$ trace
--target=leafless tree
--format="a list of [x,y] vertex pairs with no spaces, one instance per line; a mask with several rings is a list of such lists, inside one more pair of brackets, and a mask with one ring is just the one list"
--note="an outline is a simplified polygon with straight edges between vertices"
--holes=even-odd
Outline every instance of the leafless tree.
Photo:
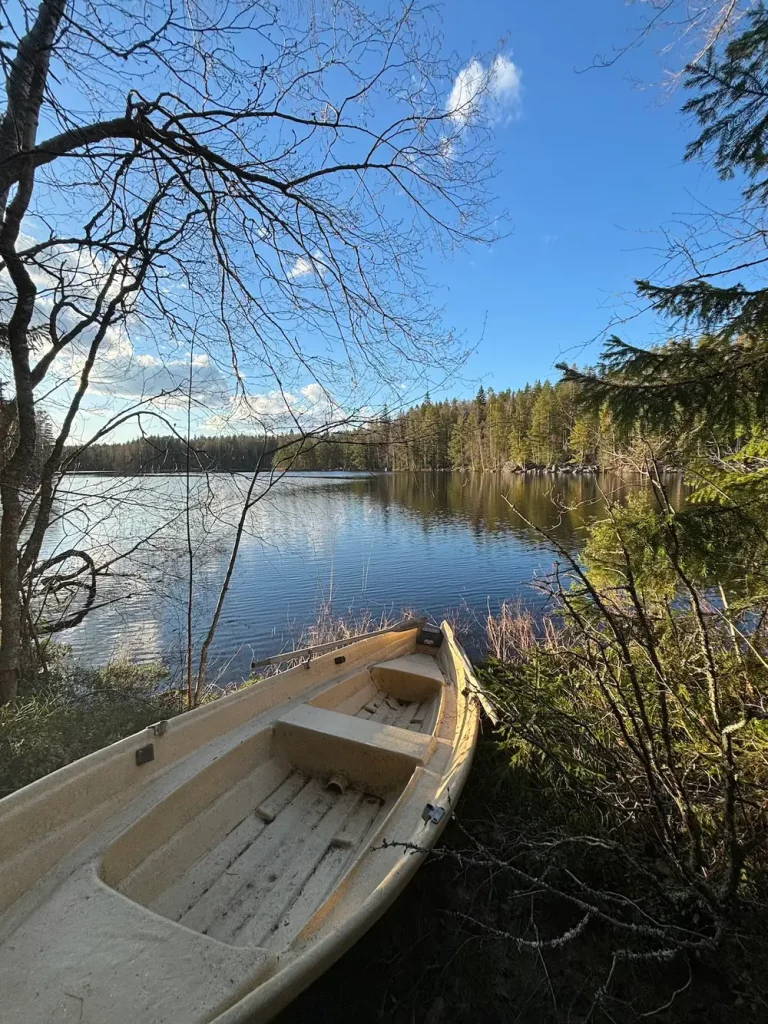
[[656,45],[663,64],[666,84],[676,84],[683,66],[700,63],[707,54],[731,36],[748,11],[756,6],[758,0],[625,0],[625,5],[637,11],[638,15],[632,22],[626,41],[617,41],[611,51],[596,54],[590,68],[608,68],[620,62],[629,51],[647,44]]
[[[434,11],[409,0],[379,14],[348,0],[274,5],[267,0],[108,2],[45,0],[38,6],[4,4],[1,55],[6,102],[0,123],[0,297],[9,383],[3,395],[3,458],[0,467],[0,703],[17,693],[29,587],[41,573],[40,562],[65,450],[93,384],[119,391],[127,376],[154,372],[157,396],[170,402],[189,372],[191,338],[210,394],[240,414],[255,408],[259,389],[282,395],[290,408],[295,390],[308,381],[323,395],[331,420],[343,401],[369,393],[372,381],[397,386],[420,366],[448,363],[458,355],[455,339],[437,329],[435,314],[424,305],[423,248],[489,241],[495,230],[487,189],[492,159],[486,97],[494,93],[494,62],[446,106],[457,67],[441,58]],[[40,401],[56,392],[56,429],[35,486],[28,472],[37,445]],[[174,378],[169,363],[184,364]]]

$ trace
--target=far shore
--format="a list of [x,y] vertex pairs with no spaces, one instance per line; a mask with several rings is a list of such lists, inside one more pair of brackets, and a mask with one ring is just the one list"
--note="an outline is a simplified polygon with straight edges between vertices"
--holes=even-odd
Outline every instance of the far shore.
[[[573,476],[628,475],[633,476],[646,475],[627,467],[571,466],[536,466],[495,469],[473,469],[469,467],[455,468],[443,467],[431,469],[366,470],[338,468],[330,469],[293,469],[274,472],[281,476],[318,476],[331,477],[341,475],[348,477],[364,477],[446,473],[473,474],[488,476],[521,476],[525,477],[556,476]],[[87,470],[73,469],[64,471],[66,476],[103,476],[107,477],[146,476],[157,476],[182,477],[186,475],[186,468],[175,470],[158,470],[144,469],[134,472],[91,469]],[[212,468],[204,470],[198,469],[190,470],[190,476],[254,474],[256,468],[230,469]],[[678,467],[661,467],[664,474],[682,475],[684,470]],[[272,468],[266,467],[258,472],[264,475],[272,472]]]

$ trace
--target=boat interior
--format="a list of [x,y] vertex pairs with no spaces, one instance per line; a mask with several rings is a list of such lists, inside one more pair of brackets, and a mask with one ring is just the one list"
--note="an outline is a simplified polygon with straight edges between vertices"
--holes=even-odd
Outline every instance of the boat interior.
[[399,890],[393,871],[414,872],[418,861],[383,842],[439,833],[441,827],[423,823],[422,810],[463,775],[476,733],[476,717],[464,695],[454,654],[417,647],[415,629],[374,638],[290,669],[100,751],[7,798],[0,810],[0,851],[7,869],[0,881],[0,972],[9,1024],[28,1020],[27,965],[34,961],[39,1022],[112,1020],[114,1024],[206,1024],[300,959],[303,951],[354,918],[369,893],[383,909]]
[[278,952],[291,944],[377,830],[404,789],[416,767],[425,763],[431,751],[433,730],[439,718],[444,676],[430,654],[413,654],[355,672],[290,710],[209,766],[138,821],[106,851],[101,863],[101,878],[125,896],[186,927],[234,946],[257,946]]

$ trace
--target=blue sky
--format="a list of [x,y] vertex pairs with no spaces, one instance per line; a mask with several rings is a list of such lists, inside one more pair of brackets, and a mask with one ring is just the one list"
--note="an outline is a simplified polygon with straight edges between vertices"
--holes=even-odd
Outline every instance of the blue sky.
[[[630,51],[612,67],[576,73],[590,64],[597,52],[607,53],[631,40],[642,15],[641,5],[625,5],[619,0],[554,0],[547,4],[477,0],[470,5],[447,0],[443,23],[446,45],[467,56],[494,48],[502,37],[523,78],[517,115],[496,126],[499,152],[496,189],[510,217],[512,234],[489,250],[476,247],[449,263],[431,259],[430,268],[448,323],[463,331],[468,344],[480,346],[468,362],[466,392],[477,378],[498,389],[557,374],[553,366],[560,358],[583,363],[595,358],[600,344],[589,344],[624,307],[620,297],[631,290],[633,278],[651,275],[660,266],[661,227],[696,213],[702,203],[725,206],[736,188],[719,182],[710,168],[683,162],[684,147],[695,133],[680,111],[685,91],[661,88],[665,67],[681,65],[681,52],[659,55],[664,39],[656,36]],[[658,341],[660,325],[645,320],[616,329],[623,336],[640,343]]]
[[[436,14],[444,37],[444,52],[456,54],[457,79],[437,79],[435,102],[457,129],[474,118],[460,113],[475,72],[495,71],[477,105],[488,103],[497,154],[492,190],[499,196],[494,213],[506,210],[509,233],[491,246],[472,244],[449,259],[439,250],[424,255],[425,270],[446,328],[454,328],[471,354],[460,379],[438,387],[443,368],[438,357],[424,370],[433,398],[472,395],[480,382],[499,390],[558,375],[554,364],[562,359],[583,365],[597,358],[603,333],[615,317],[632,312],[629,301],[635,277],[658,279],[666,228],[674,230],[706,207],[730,208],[739,183],[722,184],[708,167],[683,162],[685,146],[695,133],[680,111],[685,91],[662,86],[667,68],[680,69],[687,55],[679,45],[660,55],[670,38],[661,32],[632,47],[612,67],[588,69],[597,53],[608,54],[632,41],[651,6],[619,0],[552,0],[550,4],[446,1]],[[186,335],[170,339],[159,329],[160,341],[136,328],[115,335],[100,356],[99,375],[83,405],[77,436],[88,437],[124,408],[151,393],[184,391],[192,358],[196,393],[191,427],[197,433],[260,428],[265,420],[286,421],[286,409],[315,423],[380,409],[382,391],[365,392],[352,371],[340,391],[328,371],[329,389],[298,360],[276,387],[272,362],[259,357],[259,345],[238,352],[245,392],[234,392],[226,344],[223,363],[192,347]],[[421,399],[425,385],[413,360],[392,370],[382,357],[395,399],[402,389],[402,406]],[[665,338],[665,326],[646,315],[619,326],[616,332],[637,344],[651,344]],[[317,270],[311,248],[281,270],[288,279],[319,291],[324,272]],[[308,354],[346,348],[346,338],[329,341],[320,326],[298,338]],[[64,366],[64,383],[47,405],[55,420],[70,399],[78,364]],[[178,429],[186,429],[186,404],[175,397],[165,410]],[[106,113],[123,108],[125,84],[119,79]],[[119,440],[139,429],[132,420],[111,437]],[[72,211],[58,206],[56,215],[68,219]],[[169,282],[169,292],[184,288],[184,282]],[[317,96],[302,99],[311,110]]]

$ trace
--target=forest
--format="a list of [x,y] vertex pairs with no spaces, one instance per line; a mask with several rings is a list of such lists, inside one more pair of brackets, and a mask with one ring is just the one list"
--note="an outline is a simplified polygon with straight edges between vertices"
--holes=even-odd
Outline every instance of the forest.
[[[196,437],[190,444],[191,470],[239,472],[253,471],[261,461],[261,467],[322,471],[416,471],[449,469],[479,471],[549,467],[608,468],[625,461],[641,438],[635,427],[617,424],[606,407],[592,410],[579,403],[581,384],[565,380],[557,383],[537,382],[520,389],[497,391],[480,387],[474,399],[431,401],[428,394],[422,403],[392,417],[385,408],[380,417],[356,429],[298,435],[239,434]],[[91,445],[81,450],[71,446],[66,457],[70,471],[127,474],[184,471],[187,463],[187,444],[181,436],[144,436],[124,442]],[[678,457],[661,433],[654,441],[654,452],[673,463]]]

